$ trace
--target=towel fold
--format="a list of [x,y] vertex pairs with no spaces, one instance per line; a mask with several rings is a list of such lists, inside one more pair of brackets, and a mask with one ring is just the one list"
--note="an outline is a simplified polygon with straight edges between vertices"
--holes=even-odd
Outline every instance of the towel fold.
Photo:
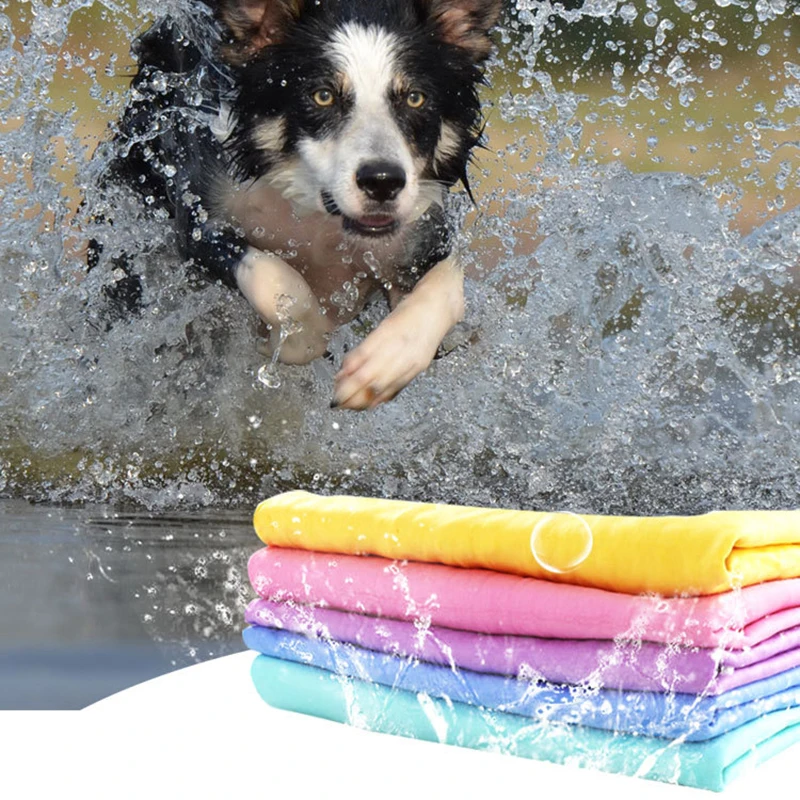
[[283,629],[315,637],[354,644],[375,651],[473,671],[548,681],[554,683],[644,691],[675,692],[716,695],[800,666],[800,626],[744,650],[681,647],[648,642],[566,639],[483,634],[437,626],[421,626],[415,623],[284,602],[278,603],[257,599],[250,603],[244,613],[247,624]]
[[247,569],[254,590],[264,599],[330,607],[334,609],[483,633],[569,639],[629,639],[708,648],[741,649],[752,647],[800,625],[800,579],[776,581],[707,597],[665,598],[649,595],[636,596],[478,569],[467,569],[417,562],[397,562],[382,558],[327,554],[267,546],[253,553]]
[[263,501],[256,509],[254,523],[258,535],[266,544],[332,553],[365,554],[486,569],[633,594],[652,592],[668,596],[717,594],[741,586],[800,576],[800,511],[719,511],[693,517],[620,517],[478,508],[341,496],[323,497],[295,490]]
[[770,712],[784,710],[800,705],[800,669],[792,670],[715,697],[700,697],[690,694],[622,691],[540,683],[436,665],[414,659],[382,654],[349,644],[311,639],[295,633],[257,626],[244,629],[243,638],[248,647],[265,655],[310,665],[350,678],[356,678],[386,686],[530,718],[682,741],[703,741],[716,737]]
[[800,708],[771,712],[709,741],[692,743],[615,733],[582,726],[533,721],[513,714],[487,711],[476,707],[353,679],[346,680],[331,672],[306,665],[260,655],[254,661],[251,673],[257,690],[266,702],[277,708],[299,712],[375,731],[486,750],[501,751],[514,755],[612,772],[721,791],[730,781],[800,739]]

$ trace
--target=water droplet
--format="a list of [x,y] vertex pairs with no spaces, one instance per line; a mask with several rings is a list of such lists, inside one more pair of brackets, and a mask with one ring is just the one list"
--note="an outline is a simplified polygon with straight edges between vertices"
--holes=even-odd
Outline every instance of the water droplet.
[[166,93],[168,86],[167,79],[164,73],[158,72],[150,79],[150,87],[155,91],[159,93]]
[[372,271],[374,275],[379,276],[380,270],[380,264],[378,260],[372,251],[365,251],[362,256],[364,261],[368,268]]
[[281,385],[281,380],[272,363],[267,363],[260,367],[257,373],[257,378],[260,383],[269,388],[279,388]]
[[671,77],[676,77],[685,66],[685,61],[680,55],[676,55],[671,60],[667,66],[666,71],[667,75]]

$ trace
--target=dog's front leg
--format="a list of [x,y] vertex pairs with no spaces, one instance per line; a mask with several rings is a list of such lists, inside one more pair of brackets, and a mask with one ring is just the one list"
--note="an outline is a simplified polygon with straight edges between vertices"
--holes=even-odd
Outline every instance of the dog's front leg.
[[463,272],[456,258],[451,256],[435,265],[419,282],[410,294],[401,299],[389,316],[351,353],[346,357],[335,381],[333,405],[356,410],[374,407],[391,399],[415,377],[429,366],[446,334],[462,319],[464,311]]
[[261,317],[272,329],[271,343],[273,348],[279,348],[278,357],[281,362],[289,364],[305,364],[324,354],[327,348],[327,340],[333,328],[324,314],[318,301],[303,277],[277,256],[249,247],[236,269],[235,276],[241,292]]

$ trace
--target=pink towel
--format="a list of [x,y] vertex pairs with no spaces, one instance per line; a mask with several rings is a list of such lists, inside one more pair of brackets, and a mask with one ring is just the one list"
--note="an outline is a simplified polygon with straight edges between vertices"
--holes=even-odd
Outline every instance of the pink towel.
[[694,646],[742,649],[756,644],[800,624],[800,579],[780,580],[713,596],[668,599],[650,595],[636,596],[489,571],[415,562],[398,562],[376,557],[337,555],[271,547],[255,552],[249,562],[249,576],[254,589],[264,599],[295,602],[396,619],[419,620],[426,624],[485,633],[572,639],[632,639]]
[[245,611],[245,621],[251,625],[284,630],[314,638],[344,642],[389,655],[414,658],[434,664],[526,679],[539,679],[558,684],[579,684],[627,690],[717,695],[800,666],[800,626],[745,650],[730,651],[620,640],[561,639],[485,634],[436,626],[421,627],[413,622],[371,616],[285,602],[279,603],[259,599],[251,602]]

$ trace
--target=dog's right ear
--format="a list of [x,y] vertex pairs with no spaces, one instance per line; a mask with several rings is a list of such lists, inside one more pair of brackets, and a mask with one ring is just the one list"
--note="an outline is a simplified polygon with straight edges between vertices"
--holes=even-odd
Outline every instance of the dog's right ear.
[[303,9],[304,0],[218,0],[218,15],[230,32],[232,38],[224,49],[224,55],[233,63],[242,63],[264,48],[279,43],[292,23],[299,17]]
[[446,42],[461,48],[477,63],[486,59],[489,54],[491,46],[489,31],[497,22],[502,11],[503,0],[418,0],[427,14],[437,25],[441,38]]

